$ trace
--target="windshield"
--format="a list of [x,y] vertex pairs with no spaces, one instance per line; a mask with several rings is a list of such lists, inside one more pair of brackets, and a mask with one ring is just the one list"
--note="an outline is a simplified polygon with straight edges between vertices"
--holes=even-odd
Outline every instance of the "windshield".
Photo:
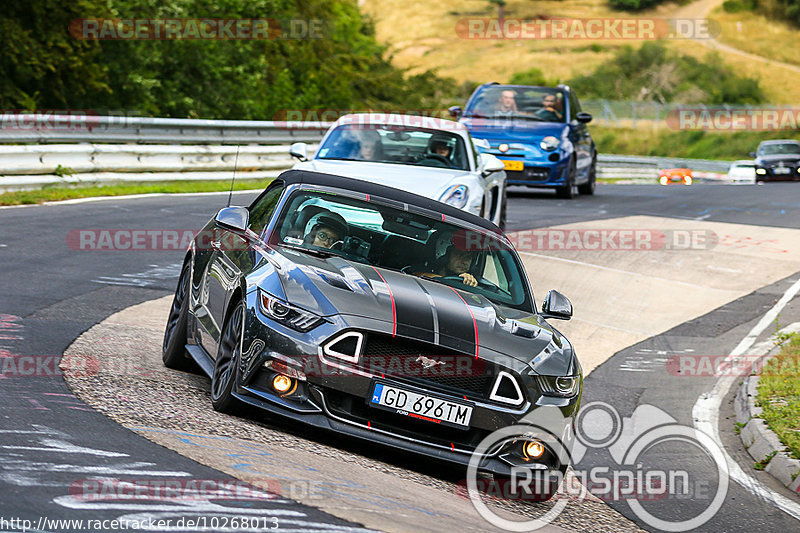
[[773,144],[763,145],[759,150],[759,155],[772,155],[785,154],[800,155],[800,144],[792,143],[785,143],[781,144]]
[[316,155],[316,159],[332,159],[415,165],[463,170],[469,170],[466,148],[461,136],[444,131],[403,126],[397,126],[362,124],[344,124],[335,128],[320,147]]
[[485,297],[495,303],[517,308],[528,312],[532,310],[524,271],[510,246],[497,235],[444,222],[440,219],[391,207],[374,198],[360,200],[322,191],[305,191],[295,192],[285,204],[276,228],[269,240],[271,245],[288,247],[314,256],[327,257],[339,256],[363,264],[400,271]]
[[530,87],[498,86],[491,86],[483,89],[471,99],[465,111],[464,116],[468,117],[499,118],[503,117],[536,121],[566,123],[564,93],[557,89]]

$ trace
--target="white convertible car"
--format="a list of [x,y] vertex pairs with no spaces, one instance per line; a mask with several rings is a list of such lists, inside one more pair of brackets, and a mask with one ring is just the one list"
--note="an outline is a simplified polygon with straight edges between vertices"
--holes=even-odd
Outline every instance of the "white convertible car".
[[479,152],[466,127],[456,122],[429,117],[385,114],[354,114],[341,116],[325,134],[313,158],[309,159],[309,150],[306,143],[294,143],[290,149],[291,155],[300,161],[294,167],[369,181],[407,191],[434,199],[483,217],[504,229],[506,216],[506,176],[503,163],[493,155]]

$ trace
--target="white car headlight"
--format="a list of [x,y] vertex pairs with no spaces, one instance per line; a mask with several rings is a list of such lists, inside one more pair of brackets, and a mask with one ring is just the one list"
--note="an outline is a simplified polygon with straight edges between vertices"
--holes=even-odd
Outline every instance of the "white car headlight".
[[558,148],[560,144],[560,140],[553,136],[545,136],[540,143],[541,148],[546,151],[552,151]]
[[462,209],[467,203],[469,196],[469,188],[465,185],[453,185],[445,190],[445,192],[440,197],[439,201],[453,206],[457,208]]

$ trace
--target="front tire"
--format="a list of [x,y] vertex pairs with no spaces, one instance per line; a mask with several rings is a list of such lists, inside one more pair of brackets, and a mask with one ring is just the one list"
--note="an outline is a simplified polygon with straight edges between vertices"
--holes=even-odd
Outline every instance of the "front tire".
[[237,368],[241,353],[242,329],[244,318],[244,305],[239,301],[233,308],[223,327],[223,332],[220,338],[219,346],[212,376],[211,389],[211,399],[213,408],[217,411],[230,414],[234,414],[241,402],[232,395],[238,373]]
[[185,348],[187,337],[187,331],[191,274],[191,265],[188,261],[182,270],[167,320],[162,348],[162,360],[165,366],[172,369],[188,371],[194,368],[193,360],[188,355]]
[[574,163],[570,166],[570,170],[567,178],[567,182],[565,186],[556,188],[556,193],[559,198],[566,199],[573,199],[575,196],[575,176],[576,168]]
[[503,191],[501,200],[500,215],[498,227],[505,232],[506,227],[507,211],[507,184],[503,184]]
[[578,192],[582,195],[593,195],[595,191],[596,185],[596,159],[593,159],[590,169],[589,174],[589,181],[586,183],[578,186]]

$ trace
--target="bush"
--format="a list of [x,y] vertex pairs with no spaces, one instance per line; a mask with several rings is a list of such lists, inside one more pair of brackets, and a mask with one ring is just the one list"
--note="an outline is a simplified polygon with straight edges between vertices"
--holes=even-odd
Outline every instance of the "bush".
[[609,0],[610,6],[615,9],[627,11],[640,11],[665,2],[667,0]]
[[758,80],[738,75],[723,63],[717,54],[709,54],[704,61],[670,51],[660,43],[646,42],[638,50],[626,45],[610,60],[596,69],[592,74],[574,77],[569,83],[582,99],[593,98],[642,101],[717,104],[753,104],[763,102],[765,97]]
[[535,67],[525,71],[513,74],[509,82],[510,84],[515,85],[547,86],[555,85],[557,82],[552,80],[548,80],[540,69]]
[[747,11],[753,11],[756,6],[756,0],[726,0],[722,6],[725,12],[731,13],[735,13]]

